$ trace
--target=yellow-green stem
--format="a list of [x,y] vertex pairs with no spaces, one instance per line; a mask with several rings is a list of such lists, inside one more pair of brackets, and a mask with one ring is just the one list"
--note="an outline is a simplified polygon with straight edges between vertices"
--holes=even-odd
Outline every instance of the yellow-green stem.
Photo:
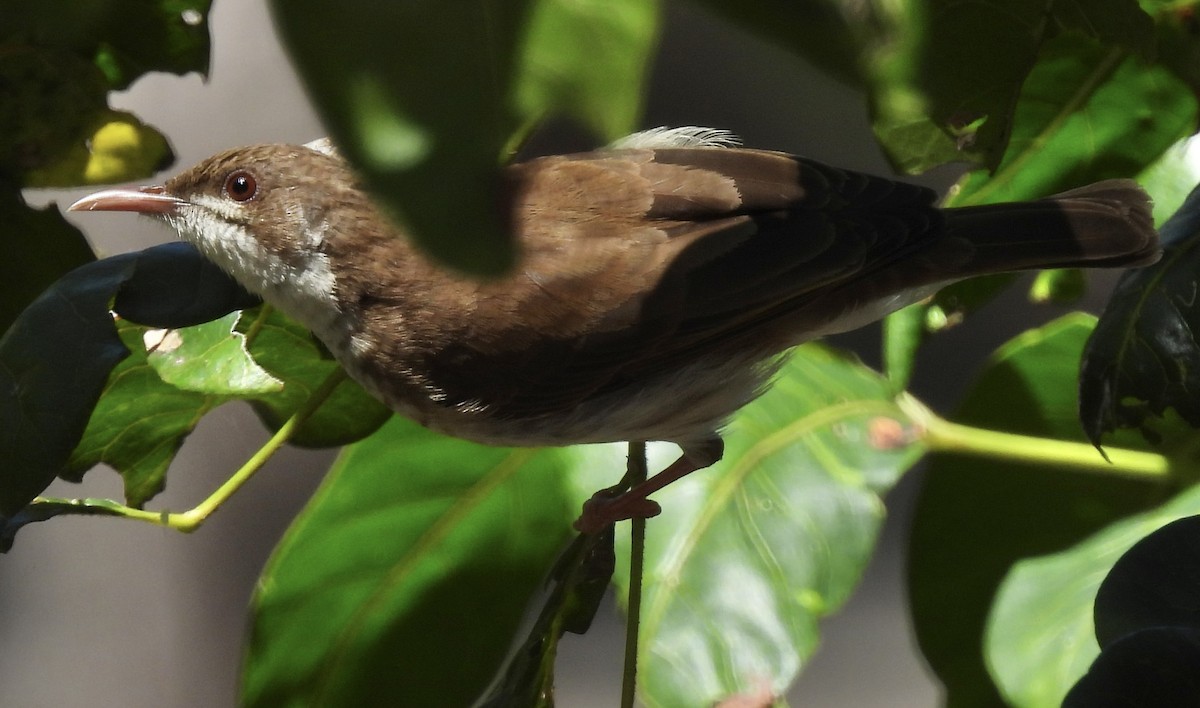
[[214,512],[240,489],[295,433],[328,398],[336,387],[345,379],[345,372],[339,367],[327,377],[305,402],[254,455],[208,497],[187,512],[149,511],[126,506],[109,500],[75,500],[40,498],[33,503],[73,504],[83,509],[95,509],[96,513],[104,513],[175,529],[186,533],[194,531]]
[[948,452],[1021,462],[1062,467],[1091,472],[1153,480],[1166,480],[1171,474],[1169,459],[1159,454],[1120,448],[1105,448],[1106,460],[1094,446],[1086,443],[1030,436],[984,429],[954,423],[940,418],[912,396],[902,396],[899,402],[903,410],[922,430],[921,439],[932,452]]

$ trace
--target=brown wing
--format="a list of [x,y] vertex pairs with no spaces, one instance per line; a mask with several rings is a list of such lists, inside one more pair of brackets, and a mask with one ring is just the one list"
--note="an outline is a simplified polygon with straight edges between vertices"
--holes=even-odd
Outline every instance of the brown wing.
[[787,318],[828,290],[901,257],[934,238],[941,224],[931,190],[837,169],[781,153],[741,149],[683,148],[607,151],[539,159],[510,168],[515,230],[525,251],[521,272],[507,280],[479,287],[474,329],[460,331],[431,361],[431,379],[452,404],[487,406],[498,415],[521,418],[561,410],[584,399],[668,372],[701,357],[752,349],[765,357],[799,339],[794,329],[808,325]]

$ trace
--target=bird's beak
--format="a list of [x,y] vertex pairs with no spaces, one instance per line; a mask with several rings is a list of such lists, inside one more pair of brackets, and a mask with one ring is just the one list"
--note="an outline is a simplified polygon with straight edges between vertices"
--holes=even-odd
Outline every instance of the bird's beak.
[[162,186],[149,186],[138,188],[127,188],[103,190],[84,197],[68,207],[68,211],[122,211],[146,214],[174,214],[179,207],[188,203],[187,201],[166,193]]

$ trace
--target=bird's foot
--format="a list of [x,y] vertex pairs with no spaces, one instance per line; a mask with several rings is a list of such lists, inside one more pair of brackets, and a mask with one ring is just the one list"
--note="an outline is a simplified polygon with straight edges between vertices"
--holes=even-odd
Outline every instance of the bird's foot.
[[599,491],[584,503],[582,513],[572,526],[582,534],[594,534],[617,522],[635,518],[651,518],[661,513],[661,505],[638,493],[637,489],[621,492],[613,488]]

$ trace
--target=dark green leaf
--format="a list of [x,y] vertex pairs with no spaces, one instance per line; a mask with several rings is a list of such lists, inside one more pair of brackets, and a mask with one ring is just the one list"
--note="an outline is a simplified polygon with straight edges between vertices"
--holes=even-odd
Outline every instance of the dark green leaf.
[[[122,323],[119,331],[133,355],[114,370],[81,441],[62,476],[76,480],[101,461],[117,469],[124,480],[127,503],[138,508],[163,489],[168,468],[180,446],[204,415],[229,399],[249,400],[259,411],[266,411],[272,428],[277,428],[307,400],[324,379],[338,367],[336,363],[323,357],[305,330],[277,313],[254,310],[242,314],[240,326],[252,335],[230,329],[239,316],[232,314],[220,321],[165,332]],[[314,446],[335,446],[365,437],[381,425],[390,412],[357,385],[347,379],[296,434],[298,443]],[[251,339],[252,359],[247,356],[245,339]]]
[[1162,627],[1144,630],[1126,637],[1104,651],[1062,703],[1063,708],[1107,708],[1177,706],[1194,706],[1200,691],[1200,675],[1196,670],[1200,663],[1200,631],[1171,627]]
[[[1125,576],[1124,587],[1139,597],[1108,598],[1107,608],[1117,610],[1116,626],[1095,625],[1095,636],[1106,635],[1105,650],[1119,645],[1118,636],[1158,621],[1188,624],[1187,617],[1195,618],[1196,585],[1186,586],[1198,577],[1198,570],[1188,564],[1195,559],[1195,527],[1156,546],[1149,563],[1118,560],[1133,545],[1171,521],[1200,512],[1200,488],[1193,487],[1157,509],[1113,524],[1075,546],[1054,555],[1024,560],[1015,565],[1000,587],[988,624],[986,647],[988,665],[1006,699],[1014,706],[1058,705],[1101,649],[1093,639],[1093,603],[1100,618],[1101,598],[1096,594],[1109,570]],[[1157,571],[1157,581],[1150,574],[1131,578],[1128,572]],[[1170,597],[1175,607],[1163,606]],[[1167,587],[1173,583],[1182,585],[1173,589]],[[1121,607],[1113,608],[1114,598]]]
[[93,27],[92,35],[100,40],[94,60],[105,72],[113,89],[123,90],[144,73],[163,71],[181,75],[190,72],[208,73],[210,44],[208,18],[211,0],[109,0],[103,27],[98,33]]
[[56,499],[40,498],[35,502],[26,506],[11,517],[0,517],[0,553],[6,553],[11,549],[16,534],[20,529],[29,524],[45,521],[58,516],[68,515],[121,516],[122,512],[117,503],[107,499]]
[[[1020,558],[1061,550],[1116,519],[1154,505],[1170,491],[1144,482],[1069,472],[1058,468],[1024,466],[946,454],[933,457],[918,502],[910,543],[909,591],[917,636],[925,657],[946,686],[948,707],[998,706],[1003,704],[985,667],[981,651],[986,618],[996,590],[1011,565]],[[1069,440],[1082,438],[1076,420],[1075,380],[1080,352],[1094,322],[1090,316],[1070,315],[1012,340],[993,355],[954,420],[987,428]]]
[[129,114],[111,111],[107,105],[107,91],[126,88],[137,78],[148,71],[207,71],[209,44],[206,17],[210,0],[108,0],[85,3],[17,0],[0,8],[0,84],[9,89],[0,105],[0,175],[33,186],[62,186],[134,179],[152,174],[174,159],[164,138]]
[[[279,386],[246,357],[240,335],[230,331],[231,321],[156,335],[156,365],[183,389],[164,382],[145,358],[147,329],[124,320],[115,328],[110,307],[125,316],[143,316],[159,325],[216,319],[251,297],[189,245],[174,243],[87,264],[63,277],[27,308],[0,341],[0,388],[9,392],[0,398],[0,448],[7,462],[0,488],[0,514],[12,515],[60,474],[74,480],[100,461],[110,463],[124,475],[128,503],[138,507],[162,488],[165,471],[179,445],[206,412],[231,397],[261,397],[285,418],[297,407],[336,364],[325,360],[307,338],[301,346],[271,341],[277,328],[264,327],[263,358],[287,357],[283,392],[269,393]],[[336,392],[331,408],[320,412],[321,435],[308,434],[307,442],[330,444],[367,435],[382,422],[387,410],[349,381]]]
[[1161,231],[1165,246],[1163,258],[1153,266],[1127,272],[1119,281],[1103,316],[1088,343],[1080,381],[1080,417],[1091,441],[1099,446],[1104,435],[1120,428],[1139,428],[1154,439],[1162,439],[1164,428],[1161,419],[1170,407],[1192,427],[1200,426],[1200,348],[1193,334],[1200,325],[1200,308],[1194,295],[1200,263],[1200,188],[1196,189]]
[[36,210],[25,205],[17,191],[6,191],[0,188],[0,239],[5,245],[5,256],[0,261],[0,330],[6,330],[25,307],[29,304],[58,278],[76,267],[95,260],[89,245],[81,233],[65,221],[56,209]]
[[259,298],[249,293],[223,271],[201,255],[195,247],[185,242],[172,242],[147,249],[138,254],[142,266],[137,278],[126,283],[118,293],[113,304],[113,310],[123,318],[142,325],[163,328],[177,328],[203,324],[236,310],[254,307],[261,302]]
[[[0,101],[0,177],[19,184],[27,172],[49,168],[74,146],[82,144],[95,128],[92,117],[107,110],[106,93],[108,87],[103,75],[88,59],[61,50],[41,50],[23,45],[10,47],[0,40],[0,86],[6,87],[5,101]],[[4,18],[0,16],[0,27],[4,27]],[[46,120],[45,116],[54,116],[55,120]]]
[[88,263],[66,275],[33,302],[0,339],[0,456],[5,462],[0,487],[0,516],[12,516],[52,481],[82,435],[89,416],[113,367],[129,354],[114,330],[109,304],[121,286],[136,275],[138,263],[137,253]]
[[1194,2],[1177,3],[1172,0],[1142,0],[1144,7],[1155,15],[1158,38],[1158,43],[1156,60],[1169,68],[1195,91],[1200,90],[1200,35]]
[[385,695],[387,704],[409,706],[470,705],[494,678],[526,605],[568,537],[564,489],[566,468],[561,451],[487,448],[433,434],[408,421],[393,419],[371,438],[348,448],[273,555],[254,599],[254,625],[244,671],[243,703],[248,706],[320,705],[373,705]]
[[[1200,517],[1189,516],[1170,522],[1140,540],[1118,559],[1102,582],[1096,595],[1094,616],[1096,638],[1103,649],[1125,635],[1155,626],[1175,626],[1200,631],[1200,608],[1196,601],[1200,591]],[[1163,517],[1155,517],[1155,523]]]
[[99,0],[79,4],[70,0],[12,0],[0,12],[0,44],[9,41],[19,45],[48,48],[71,53],[96,65],[104,74],[110,89],[123,90],[145,72],[164,71],[180,74],[192,71],[207,73],[209,58],[209,38],[207,22],[210,0]]
[[363,174],[373,192],[427,252],[451,265],[476,273],[497,274],[511,266],[515,255],[502,216],[495,211],[499,188],[497,168],[518,131],[548,114],[566,114],[609,133],[627,131],[637,111],[657,14],[655,3],[637,0],[588,4],[561,0],[516,0],[480,3],[428,2],[383,3],[361,0],[334,5],[310,0],[273,2],[278,26],[302,76],[337,144]]
[[[656,494],[664,513],[648,522],[645,583],[638,675],[642,700],[649,706],[702,706],[738,694],[760,692],[764,683],[780,694],[794,679],[817,645],[817,621],[840,607],[858,581],[873,548],[884,511],[880,497],[922,452],[908,419],[893,400],[893,384],[846,355],[817,343],[800,347],[769,392],[740,412],[727,429],[725,461],[689,476]],[[581,459],[581,470],[573,475],[581,500],[615,480],[625,468],[623,445],[572,449]],[[673,446],[652,446],[650,470],[660,469],[677,453]],[[616,574],[619,586],[628,588],[628,572],[620,562]],[[627,556],[628,538],[618,535],[618,547]]]
[[769,0],[701,0],[700,4],[737,25],[805,59],[839,79],[857,84],[863,82],[860,55],[863,41],[879,18],[870,4],[835,0],[812,0],[794,3],[780,3]]
[[610,582],[614,567],[613,530],[612,526],[597,534],[578,537],[559,558],[553,576],[554,586],[525,642],[515,652],[502,673],[502,678],[479,705],[483,708],[507,708],[511,706],[553,706],[554,664],[559,640],[564,632],[584,633],[589,627]]
[[[286,383],[282,391],[255,396],[252,403],[259,416],[270,429],[277,430],[339,366],[305,328],[272,308],[245,312],[241,327],[250,339],[249,350],[255,361],[271,374]],[[370,435],[391,416],[391,411],[356,383],[348,379],[338,386],[328,400],[300,427],[291,440],[293,444],[309,447],[332,447],[348,444]]]

